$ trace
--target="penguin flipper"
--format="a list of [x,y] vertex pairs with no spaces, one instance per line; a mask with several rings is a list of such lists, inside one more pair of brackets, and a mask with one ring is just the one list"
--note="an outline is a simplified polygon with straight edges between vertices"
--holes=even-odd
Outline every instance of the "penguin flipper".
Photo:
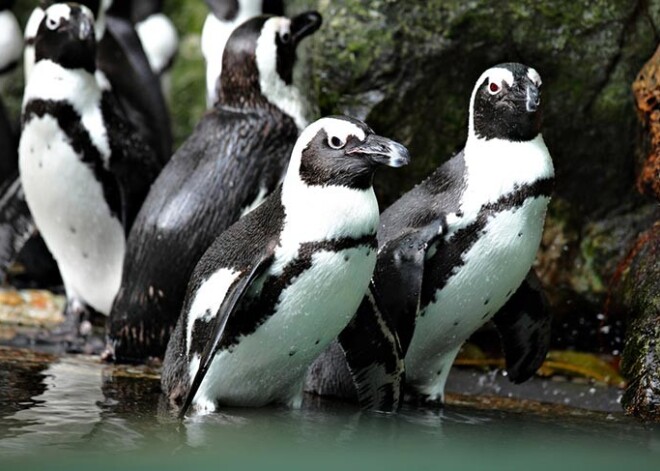
[[400,341],[403,354],[406,353],[414,332],[416,316],[419,306],[424,274],[424,265],[426,250],[442,235],[444,226],[444,218],[438,218],[422,228],[410,228],[398,237],[386,243],[379,252],[377,262],[372,281],[372,291],[377,307],[389,321],[396,331]]
[[531,377],[542,364],[549,349],[551,330],[551,316],[547,300],[543,293],[538,278],[532,268],[523,283],[505,305],[498,311],[493,320],[499,333],[506,360],[506,367],[509,379],[515,383],[522,383]]
[[169,160],[173,141],[168,110],[160,85],[160,81],[151,68],[136,31],[130,21],[111,15],[107,15],[107,30],[98,48],[97,61],[99,69],[105,73],[121,103],[126,109],[127,116],[135,123],[143,137],[156,152],[159,159],[163,164]]
[[8,267],[16,260],[18,254],[29,239],[36,231],[36,225],[29,210],[19,176],[15,176],[4,184],[0,190],[0,281],[5,279]]
[[188,391],[184,402],[179,414],[179,418],[183,418],[187,412],[211,364],[217,349],[223,339],[227,323],[243,297],[254,280],[266,271],[272,262],[272,253],[267,250],[262,252],[260,259],[255,262],[252,266],[245,270],[239,278],[235,281],[226,294],[215,317],[212,322],[210,339],[203,351],[200,360],[199,367]]

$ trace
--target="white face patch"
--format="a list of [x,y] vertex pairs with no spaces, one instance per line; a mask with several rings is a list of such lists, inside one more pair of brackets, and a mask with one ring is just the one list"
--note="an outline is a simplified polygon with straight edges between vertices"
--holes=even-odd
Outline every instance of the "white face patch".
[[321,118],[308,126],[301,134],[295,144],[285,179],[285,181],[295,179],[299,180],[299,171],[303,151],[321,130],[324,129],[328,137],[329,145],[333,147],[332,142],[335,137],[345,144],[349,136],[356,136],[361,142],[366,139],[365,132],[359,127],[349,121],[332,118]]
[[61,23],[70,19],[71,12],[71,8],[69,5],[62,3],[55,3],[46,10],[44,20],[47,28],[53,30],[57,28]]
[[542,80],[540,75],[535,69],[531,68],[529,68],[527,74],[528,78],[539,88],[542,84]]
[[493,92],[489,87],[489,93],[498,93],[504,83],[510,86],[514,84],[514,77],[512,72],[506,69],[499,67],[494,67],[485,71],[479,78],[476,83],[471,95],[469,113],[469,122],[468,139],[474,135],[474,126],[472,112],[477,92],[483,83],[488,79],[488,84],[494,83],[499,87],[497,91]]
[[266,21],[257,42],[256,53],[256,61],[259,74],[261,91],[268,101],[279,108],[283,112],[293,119],[300,130],[304,129],[307,124],[308,105],[300,92],[293,84],[287,85],[277,73],[277,52],[276,37],[279,32],[280,36],[286,33],[290,34],[290,19],[283,17],[274,17]]

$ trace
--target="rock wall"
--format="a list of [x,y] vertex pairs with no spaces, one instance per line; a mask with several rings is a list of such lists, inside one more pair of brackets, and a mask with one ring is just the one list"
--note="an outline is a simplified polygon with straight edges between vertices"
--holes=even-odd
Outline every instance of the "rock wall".
[[322,114],[347,113],[364,119],[378,132],[408,144],[414,163],[404,172],[379,174],[377,188],[383,205],[387,205],[462,147],[465,140],[469,98],[476,79],[487,67],[505,61],[519,61],[535,67],[543,77],[544,136],[556,165],[557,185],[537,266],[551,297],[557,317],[556,344],[594,350],[602,342],[606,349],[618,349],[622,331],[608,328],[603,340],[602,324],[610,321],[601,315],[611,276],[639,233],[660,217],[657,206],[635,193],[636,156],[640,135],[630,86],[641,67],[652,54],[660,39],[660,0],[579,2],[518,0],[514,2],[425,0],[292,0],[288,2],[290,13],[315,7],[324,15],[324,27],[311,41],[306,57],[313,69],[311,93],[319,102]]

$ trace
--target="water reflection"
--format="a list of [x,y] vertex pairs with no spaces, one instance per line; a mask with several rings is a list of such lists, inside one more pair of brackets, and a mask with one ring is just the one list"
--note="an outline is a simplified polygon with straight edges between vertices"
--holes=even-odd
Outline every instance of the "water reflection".
[[571,413],[555,414],[552,409],[511,412],[455,406],[444,409],[408,407],[396,415],[360,412],[351,405],[308,397],[301,411],[282,408],[248,409],[226,409],[220,413],[192,416],[180,423],[168,408],[161,394],[157,378],[132,375],[89,358],[71,357],[55,359],[50,363],[4,363],[0,357],[0,458],[33,456],[36,452],[69,451],[78,456],[94,453],[132,453],[157,457],[166,461],[173,457],[197,456],[212,457],[239,456],[242,460],[258,452],[296,456],[302,453],[352,453],[368,449],[382,458],[396,451],[399,461],[403,455],[434,457],[450,455],[471,457],[475,446],[495,450],[503,456],[537,447],[551,453],[569,446],[590,444],[605,449],[630,450],[632,454],[657,452],[660,432],[618,415]]

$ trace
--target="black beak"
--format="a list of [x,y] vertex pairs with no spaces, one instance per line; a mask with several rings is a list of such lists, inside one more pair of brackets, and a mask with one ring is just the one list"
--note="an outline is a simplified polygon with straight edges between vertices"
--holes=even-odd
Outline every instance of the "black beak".
[[540,90],[535,84],[531,83],[527,85],[526,90],[525,100],[527,113],[528,112],[532,113],[537,111],[540,105]]
[[322,26],[322,17],[317,11],[309,11],[293,17],[291,21],[291,33],[294,44],[298,44],[301,40],[317,31]]
[[400,167],[406,165],[410,162],[410,154],[406,147],[394,141],[374,134],[370,134],[363,143],[345,152],[350,155],[360,154],[366,157],[374,163],[385,165],[392,167]]

